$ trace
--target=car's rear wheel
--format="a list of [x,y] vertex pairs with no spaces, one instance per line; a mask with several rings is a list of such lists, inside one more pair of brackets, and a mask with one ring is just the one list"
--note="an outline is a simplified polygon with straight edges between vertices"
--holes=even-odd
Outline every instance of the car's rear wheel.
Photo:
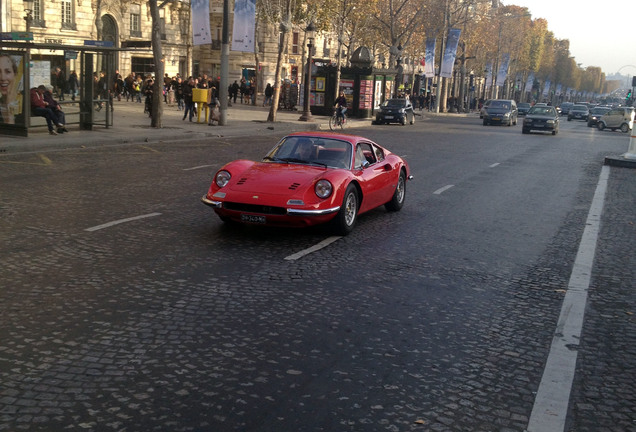
[[598,122],[597,124],[597,128],[600,132],[601,131],[605,129],[605,126],[603,122]]
[[340,210],[334,219],[334,231],[339,235],[345,236],[351,232],[356,224],[359,205],[359,198],[357,189],[353,184],[349,184],[346,190]]
[[623,123],[620,128],[621,132],[625,133],[629,132],[629,125],[625,123]]
[[397,185],[394,193],[392,198],[389,202],[385,204],[385,208],[389,211],[399,211],[402,207],[404,203],[405,199],[406,187],[406,176],[404,172],[405,171],[401,171],[399,176]]

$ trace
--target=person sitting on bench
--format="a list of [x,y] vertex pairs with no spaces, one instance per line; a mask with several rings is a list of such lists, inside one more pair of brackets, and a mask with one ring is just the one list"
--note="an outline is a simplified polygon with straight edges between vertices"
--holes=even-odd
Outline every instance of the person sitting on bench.
[[32,88],[30,91],[30,98],[32,110],[33,115],[45,117],[50,135],[59,135],[54,129],[54,125],[59,127],[63,127],[63,125],[57,125],[55,115],[52,110],[48,107],[48,103],[44,100],[43,93],[40,89],[36,88]]
[[57,132],[60,133],[69,132],[65,127],[65,114],[60,104],[53,97],[52,91],[43,85],[41,85],[37,88],[43,92],[44,101],[48,104],[48,108],[50,108],[54,115],[54,122],[57,126]]

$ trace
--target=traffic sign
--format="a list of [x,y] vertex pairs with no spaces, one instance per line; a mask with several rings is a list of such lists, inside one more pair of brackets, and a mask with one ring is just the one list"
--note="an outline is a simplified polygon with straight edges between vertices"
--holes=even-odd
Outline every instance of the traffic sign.
[[108,41],[88,40],[84,40],[84,45],[86,46],[107,47],[111,47],[115,46],[113,41]]

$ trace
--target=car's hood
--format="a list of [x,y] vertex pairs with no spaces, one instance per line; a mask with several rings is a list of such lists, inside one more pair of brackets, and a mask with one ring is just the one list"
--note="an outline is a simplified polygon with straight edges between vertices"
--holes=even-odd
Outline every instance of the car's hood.
[[502,114],[511,112],[512,111],[508,108],[498,107],[489,107],[486,109],[488,113]]
[[557,119],[553,116],[537,114],[527,114],[526,119],[548,120],[555,120]]
[[230,189],[236,191],[288,195],[296,191],[300,191],[313,184],[315,178],[325,173],[326,169],[322,167],[289,163],[256,163],[236,176],[228,187]]

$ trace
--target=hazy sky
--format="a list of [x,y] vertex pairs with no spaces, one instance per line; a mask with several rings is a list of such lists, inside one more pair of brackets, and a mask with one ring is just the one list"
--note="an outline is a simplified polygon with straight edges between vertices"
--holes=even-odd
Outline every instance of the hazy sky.
[[[620,71],[622,75],[636,76],[636,57],[634,17],[636,13],[636,0],[603,0],[595,2],[587,0],[503,0],[503,4],[527,7],[533,18],[545,18],[548,22],[548,29],[553,32],[558,39],[568,39],[570,43],[570,53],[582,67],[593,66],[601,67],[606,76]],[[627,65],[632,67],[623,67]]]

